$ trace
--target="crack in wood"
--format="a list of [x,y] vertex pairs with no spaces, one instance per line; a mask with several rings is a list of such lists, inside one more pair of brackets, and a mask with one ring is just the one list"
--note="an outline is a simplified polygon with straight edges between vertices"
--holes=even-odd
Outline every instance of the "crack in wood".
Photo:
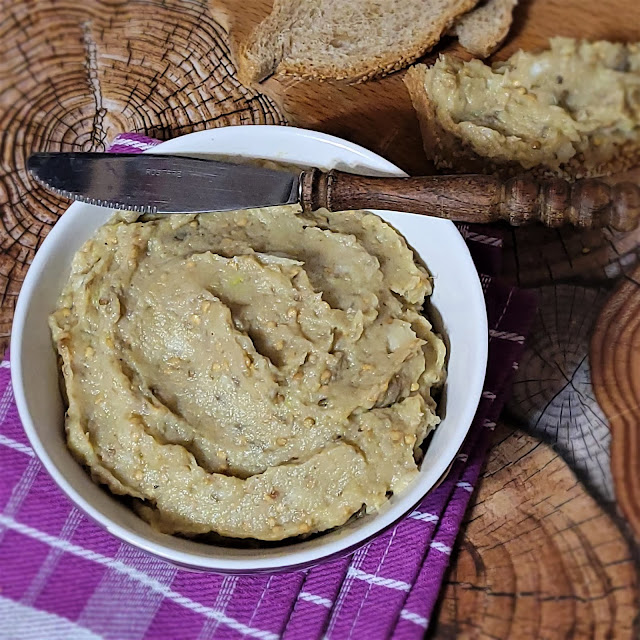
[[85,50],[85,65],[89,87],[94,101],[95,111],[90,139],[85,151],[104,151],[106,147],[106,136],[103,126],[104,119],[106,112],[104,108],[101,88],[100,83],[97,50],[96,43],[91,32],[91,21],[85,21],[81,25]]
[[584,597],[577,594],[555,595],[546,595],[545,592],[533,591],[501,592],[492,590],[490,586],[482,585],[477,585],[466,582],[458,582],[453,580],[448,583],[457,586],[467,590],[481,592],[489,597],[505,598],[535,598],[541,602],[561,602],[570,600],[574,600],[583,603],[589,603],[608,598],[617,591],[624,589],[624,587],[612,587],[600,594],[588,597]]

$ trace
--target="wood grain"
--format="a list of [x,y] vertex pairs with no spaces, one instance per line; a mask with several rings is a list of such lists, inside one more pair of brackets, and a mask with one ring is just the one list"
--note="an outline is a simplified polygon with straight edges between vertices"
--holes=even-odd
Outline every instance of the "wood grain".
[[591,384],[591,371],[589,357],[589,346],[595,322],[610,296],[609,289],[565,284],[557,284],[534,289],[540,305],[514,381],[512,396],[508,404],[508,409],[519,425],[537,438],[550,443],[594,493],[597,497],[609,503],[615,500],[610,462],[610,450],[611,434],[607,420],[594,396]]
[[516,639],[595,638],[636,639],[639,635],[637,612],[637,576],[630,548],[613,522],[584,491],[573,473],[551,448],[530,436],[499,424],[495,434],[496,444],[490,454],[472,510],[468,515],[465,535],[460,545],[458,558],[446,585],[438,618],[429,636],[438,640],[511,638]]
[[573,183],[560,179],[539,179],[529,173],[506,179],[490,175],[437,175],[397,178],[360,176],[335,170],[326,173],[314,168],[301,174],[301,204],[305,210],[327,209],[331,211],[340,211],[352,209],[379,209],[394,210],[436,217],[464,223],[488,223],[505,221],[514,227],[538,222],[550,227],[570,226],[599,229],[607,225],[620,230],[636,229],[640,215],[640,187],[630,182],[620,183],[611,187],[602,180],[594,179],[579,180]]
[[284,120],[270,99],[240,85],[234,76],[225,32],[212,18],[205,3],[171,0],[152,2],[141,0],[123,3],[93,0],[81,3],[69,1],[17,3],[2,1],[0,28],[0,132],[0,248],[0,346],[6,346],[16,297],[28,266],[43,238],[69,203],[37,186],[25,172],[25,158],[34,151],[82,150],[103,151],[118,132],[137,130],[163,139],[211,127],[255,123],[278,124]]
[[624,279],[601,312],[592,336],[590,357],[593,370],[593,384],[597,399],[611,425],[611,467],[619,506],[640,540],[640,476],[638,465],[640,456],[640,269],[636,269],[629,277]]

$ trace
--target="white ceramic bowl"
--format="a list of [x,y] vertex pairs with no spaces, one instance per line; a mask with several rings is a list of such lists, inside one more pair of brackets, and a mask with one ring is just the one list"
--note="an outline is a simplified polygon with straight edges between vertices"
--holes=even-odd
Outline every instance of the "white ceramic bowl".
[[[118,538],[155,555],[185,567],[230,572],[242,572],[294,568],[349,551],[397,521],[415,506],[448,469],[467,433],[481,395],[487,357],[487,324],[484,300],[479,279],[466,246],[452,222],[396,212],[376,212],[400,231],[426,263],[435,280],[432,303],[442,319],[450,347],[443,419],[428,448],[417,480],[403,493],[393,496],[381,512],[358,519],[339,529],[307,541],[257,550],[219,547],[158,533],[102,488],[92,482],[85,470],[73,459],[66,446],[63,426],[64,410],[59,390],[58,369],[47,320],[67,279],[73,255],[113,213],[108,209],[74,202],[42,244],[25,279],[16,307],[11,344],[12,378],[19,414],[34,450],[58,486],[76,506]],[[153,153],[237,155],[329,168],[338,166],[373,175],[404,175],[402,171],[379,156],[356,145],[328,135],[294,128],[273,126],[239,126],[194,133],[166,142],[153,149]]]

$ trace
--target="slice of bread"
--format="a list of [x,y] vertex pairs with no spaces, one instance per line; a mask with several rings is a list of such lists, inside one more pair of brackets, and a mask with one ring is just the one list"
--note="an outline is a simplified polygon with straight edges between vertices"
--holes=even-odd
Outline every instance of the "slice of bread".
[[508,61],[488,66],[478,60],[464,62],[450,55],[444,55],[431,67],[416,65],[408,71],[404,78],[420,121],[425,151],[438,167],[461,172],[496,172],[508,175],[526,170],[542,175],[553,175],[572,179],[616,173],[640,164],[640,43],[624,45],[601,41],[592,43],[565,38],[553,38],[548,50],[537,53],[516,52]]
[[403,68],[420,57],[434,46],[460,16],[474,7],[479,0],[275,0],[272,12],[238,48],[239,79],[246,84],[258,82],[275,73],[325,79],[364,80]]
[[462,16],[452,28],[451,34],[457,36],[460,43],[466,50],[475,56],[483,58],[487,57],[499,47],[506,37],[512,22],[512,13],[519,0],[486,0],[483,4],[479,5],[472,11]]

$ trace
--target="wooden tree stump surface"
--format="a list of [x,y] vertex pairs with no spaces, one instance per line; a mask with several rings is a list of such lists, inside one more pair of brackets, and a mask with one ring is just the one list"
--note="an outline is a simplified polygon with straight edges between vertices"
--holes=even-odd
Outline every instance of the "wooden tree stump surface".
[[[436,638],[638,638],[638,568],[633,559],[638,546],[616,505],[637,529],[640,498],[637,476],[637,407],[640,373],[630,354],[638,350],[634,317],[640,317],[635,284],[630,279],[608,300],[618,281],[637,261],[639,233],[554,231],[536,228],[509,231],[505,276],[522,286],[536,287],[541,306],[516,382],[506,425],[501,427],[448,579],[439,611],[428,634]],[[413,174],[431,171],[422,149],[417,121],[399,74],[365,84],[303,82],[289,78],[272,78],[256,89],[244,88],[236,79],[232,60],[233,34],[250,29],[270,10],[269,0],[133,0],[125,3],[117,0],[35,0],[24,4],[0,0],[0,340],[6,345],[17,294],[36,249],[68,203],[40,189],[24,172],[26,157],[34,150],[103,150],[119,131],[135,131],[165,139],[197,130],[231,124],[286,123],[315,128],[365,145]],[[624,0],[520,0],[512,33],[497,57],[504,58],[518,48],[542,47],[549,35],[567,35],[640,41],[640,3]],[[623,328],[609,308],[626,314]],[[593,358],[589,360],[589,346],[594,325]]]
[[444,592],[433,636],[442,639],[539,638],[637,638],[636,617],[637,569],[630,557],[627,544],[619,537],[619,530],[583,489],[567,466],[549,446],[526,434],[514,432],[510,427],[499,425],[474,506],[468,514],[465,535],[460,544],[457,559]]
[[537,315],[514,382],[513,393],[508,408],[523,428],[540,439],[554,444],[556,450],[600,499],[609,502],[615,500],[610,464],[610,447],[611,433],[606,419],[594,396],[591,384],[589,353],[590,338],[600,310],[607,305],[610,293],[607,289],[566,284],[535,289],[539,303]]
[[619,506],[635,531],[640,533],[640,475],[638,465],[640,455],[640,267],[622,281],[600,313],[593,333],[591,345],[591,358],[593,369],[593,384],[598,402],[608,417],[612,433],[611,466]]

